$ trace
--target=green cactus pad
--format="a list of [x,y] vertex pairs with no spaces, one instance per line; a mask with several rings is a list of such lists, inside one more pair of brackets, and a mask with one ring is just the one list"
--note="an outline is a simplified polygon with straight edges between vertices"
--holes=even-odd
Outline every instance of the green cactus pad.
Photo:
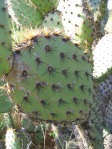
[[9,62],[9,58],[11,54],[12,43],[11,42],[11,34],[10,25],[9,16],[7,12],[7,7],[5,3],[5,0],[1,0],[3,1],[0,1],[0,77],[7,73],[8,73],[9,69],[10,71],[11,64]]
[[74,42],[79,44],[81,48],[88,50],[86,49],[90,48],[93,40],[93,35],[92,37],[93,31],[93,23],[90,17],[88,12],[86,10],[84,3],[83,4],[82,0],[75,1],[75,0],[74,1],[70,0],[66,0],[63,2],[62,17],[62,21],[66,35],[67,35],[73,38]]
[[103,131],[103,118],[102,113],[99,109],[97,105],[93,104],[91,108],[89,117],[88,117],[87,121],[80,125],[78,125],[80,132],[81,130],[81,135],[83,139],[83,140],[85,143],[85,145],[87,141],[88,147],[86,148],[97,149],[103,149],[103,133],[102,135]]
[[93,103],[93,86],[91,65],[88,60],[82,49],[79,48],[75,45],[67,38],[55,35],[44,35],[43,35],[39,37],[39,36],[32,38],[32,45],[26,49],[20,51],[16,51],[14,55],[14,64],[13,69],[7,77],[10,85],[14,87],[14,92],[12,92],[11,96],[16,104],[21,106],[25,113],[29,113],[30,115],[42,120],[58,122],[68,122],[81,120],[82,122],[86,119],[89,112],[89,106],[92,101]]
[[5,86],[4,87],[5,83],[2,81],[0,81],[0,113],[5,113],[9,111],[12,107],[12,102],[11,104],[10,98],[7,93]]
[[18,25],[24,27],[29,27],[27,28],[31,27],[33,28],[39,26],[41,24],[43,17],[39,10],[38,10],[29,2],[25,0],[10,0],[11,2],[11,4],[9,3],[12,7],[11,11],[9,7],[10,16],[11,15],[13,20],[16,24],[16,26]]
[[63,25],[62,24],[61,13],[58,11],[52,11],[45,16],[41,26],[43,27],[41,28],[46,28],[51,30],[55,32],[57,32],[55,31],[59,32],[57,31],[64,32]]
[[30,0],[37,8],[40,12],[44,15],[52,10],[53,10],[57,7],[58,3],[59,0]]

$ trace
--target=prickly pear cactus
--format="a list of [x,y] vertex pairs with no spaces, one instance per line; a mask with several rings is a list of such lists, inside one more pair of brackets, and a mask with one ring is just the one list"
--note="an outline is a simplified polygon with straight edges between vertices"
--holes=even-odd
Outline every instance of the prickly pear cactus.
[[62,33],[63,32],[64,34],[64,31],[62,23],[61,12],[60,12],[56,10],[57,11],[52,11],[50,12],[45,16],[41,26],[42,28],[46,28],[51,30],[51,31],[56,33],[61,32]]
[[1,0],[0,3],[0,17],[1,15],[0,20],[0,77],[7,73],[10,70],[11,66],[11,60],[9,63],[9,56],[10,58],[12,51],[11,53],[12,45],[11,36],[10,21],[9,17],[10,17],[7,12],[7,6],[4,0]]
[[37,8],[40,12],[44,15],[52,10],[53,10],[57,7],[58,3],[59,0],[42,0],[44,1],[38,0],[39,1],[35,0],[30,0]]
[[103,125],[105,129],[109,131],[110,134],[112,131],[112,111],[111,113],[112,109],[112,75],[111,75],[108,77],[109,78],[99,84],[98,87],[99,92],[101,99],[99,101],[100,108],[102,111],[103,115],[104,123]]
[[93,51],[93,61],[94,59],[93,64],[94,64],[93,71],[93,76],[98,79],[99,79],[100,82],[104,80],[105,80],[105,78],[109,76],[112,72],[112,49],[111,51],[112,43],[112,35],[111,33],[106,35],[98,42],[98,43]]
[[61,122],[81,121],[85,121],[89,112],[90,106],[89,108],[90,103],[93,103],[93,86],[91,65],[88,60],[82,49],[79,48],[75,45],[67,38],[55,35],[45,34],[41,33],[42,35],[35,37],[31,39],[31,46],[25,49],[15,51],[14,58],[14,63],[13,68],[10,73],[6,76],[10,86],[15,90],[12,92],[11,96],[16,104],[21,106],[25,113],[29,113],[33,116],[34,115],[38,118],[42,120],[52,121],[60,123]]
[[88,11],[91,15],[91,17],[93,18],[94,26],[93,24],[94,28],[94,40],[95,40],[100,37],[101,38],[104,34],[104,28],[107,22],[108,18],[107,2],[107,0],[88,0],[83,2],[86,4],[86,7]]
[[11,100],[7,93],[7,89],[5,85],[5,82],[4,81],[0,81],[0,113],[6,113],[7,112],[12,108],[13,104],[12,105]]
[[107,104],[106,108],[105,112],[106,110],[104,119],[106,128],[108,128],[109,131],[112,132],[112,112],[111,114],[112,106],[112,100],[111,102],[112,98],[111,96],[109,99],[108,106]]
[[[67,123],[75,121],[75,124],[79,124],[79,131],[86,145],[86,148],[103,149],[103,140],[102,127],[106,126],[111,129],[111,117],[112,104],[110,97],[107,104],[104,103],[104,99],[99,105],[99,103],[103,97],[99,98],[97,93],[98,100],[94,95],[92,73],[92,67],[86,55],[89,50],[90,57],[93,40],[97,41],[103,34],[102,29],[103,31],[107,18],[106,7],[107,0],[97,0],[92,1],[88,0],[78,0],[77,2],[72,0],[62,0],[62,6],[61,10],[62,16],[58,12],[53,10],[57,7],[58,0],[16,0],[1,0],[0,5],[0,36],[0,48],[0,77],[3,76],[7,82],[7,86],[1,86],[0,88],[3,93],[0,97],[0,101],[1,105],[0,112],[7,112],[11,108],[7,94],[8,94],[15,104],[33,119],[38,120],[39,119],[45,121],[59,123]],[[111,74],[112,65],[111,61],[112,57],[111,50],[111,34],[104,36],[98,44],[93,52],[94,68],[93,74],[97,83],[103,80]],[[29,147],[31,140],[27,142],[29,140],[22,135],[27,133],[23,130],[20,133],[25,139],[21,140],[13,129],[8,129],[6,133],[6,149],[16,149]],[[45,32],[37,31],[37,27],[42,23],[43,17],[44,19],[41,28],[46,28],[50,30]],[[107,92],[111,90],[110,86],[103,89],[103,93],[107,96]],[[13,40],[14,44],[13,48],[14,52],[11,52],[12,47],[11,34],[13,32]],[[54,30],[57,28],[61,30],[66,35],[62,37],[60,32]],[[12,32],[10,30],[10,25],[9,18],[12,18]],[[104,111],[100,109],[102,105],[106,105]],[[104,117],[105,126],[101,123]],[[25,38],[24,41],[21,37],[22,33]],[[16,44],[16,38],[21,42]],[[64,30],[61,28],[63,23]],[[8,2],[8,8],[5,2]],[[22,147],[22,141],[25,143]],[[24,35],[26,31],[28,35]],[[10,125],[10,121],[6,123]],[[35,28],[36,26],[36,30],[32,30]],[[13,58],[10,58],[11,54]]]
[[101,0],[97,0],[91,1],[93,0],[87,0],[88,7],[90,8],[93,13],[95,17],[96,18],[97,18],[98,12],[96,11],[99,11],[99,7],[101,2]]
[[82,47],[87,50],[91,46],[93,39],[93,21],[86,8],[86,6],[82,0],[75,1],[69,0],[65,0],[64,2],[63,0],[62,6],[63,4],[62,13],[62,21],[64,28],[66,34],[72,38],[75,43],[77,43]]
[[104,0],[87,0],[86,2],[88,6],[88,8],[93,15],[94,17],[94,21],[100,21],[97,19],[101,19],[99,18],[103,17],[105,10],[106,4],[105,6]]
[[[41,24],[43,17],[40,11],[35,8],[31,3],[25,0],[10,0],[8,1],[9,7],[9,14],[11,15],[12,19],[12,21],[14,21],[16,25],[16,26],[21,27],[25,27],[23,28],[27,27],[29,28],[33,27],[31,28],[37,27]],[[12,5],[12,9],[11,7]],[[15,25],[14,26],[15,28]]]
[[[111,95],[112,89],[112,75],[110,75],[107,79],[102,82],[101,81],[98,85],[98,88],[99,92],[103,99],[104,98],[105,98]],[[105,102],[106,102],[106,101],[105,100]]]

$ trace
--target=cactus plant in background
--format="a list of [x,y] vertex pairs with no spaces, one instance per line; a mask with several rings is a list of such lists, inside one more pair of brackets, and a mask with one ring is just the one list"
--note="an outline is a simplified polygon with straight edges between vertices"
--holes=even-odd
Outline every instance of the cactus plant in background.
[[[0,94],[1,109],[0,113],[8,112],[15,114],[11,109],[12,103],[17,105],[19,107],[19,111],[23,112],[29,116],[33,122],[40,120],[52,123],[54,122],[64,124],[72,123],[74,121],[81,136],[84,143],[85,148],[99,149],[103,149],[103,126],[105,130],[111,129],[110,122],[111,124],[111,97],[106,99],[108,90],[110,91],[109,95],[111,96],[111,89],[109,81],[106,81],[108,85],[102,90],[104,84],[105,87],[105,82],[100,83],[106,79],[111,73],[111,39],[111,34],[108,34],[99,41],[98,45],[94,47],[94,46],[103,33],[107,18],[107,0],[89,0],[85,1],[81,0],[77,2],[70,0],[61,0],[62,7],[59,13],[57,10],[58,0],[49,1],[49,0],[38,1],[34,0],[17,0],[19,1],[11,0],[0,0],[0,54],[0,77],[2,77],[7,84],[4,87],[4,81],[1,85],[0,89],[3,94]],[[5,116],[8,128],[11,128],[6,131],[6,148],[23,148],[29,147],[32,140],[27,133],[28,130],[23,131],[22,126],[26,129],[27,122],[23,125],[23,121],[19,122],[20,126],[15,125],[12,127],[9,120],[13,118],[7,117],[7,113],[3,115]],[[93,48],[93,62],[94,66],[90,63],[90,59],[88,59],[88,52],[90,57],[92,57],[92,50]],[[105,57],[105,62],[102,69],[102,64]],[[101,108],[102,104],[105,107],[103,111]],[[23,136],[24,143],[22,147],[22,138]],[[13,46],[12,44],[11,33],[13,38]],[[8,143],[9,136],[11,141]],[[101,46],[105,41],[103,48]],[[19,130],[17,136],[17,129],[21,129]],[[14,132],[13,127],[16,127]],[[93,68],[93,75],[92,72],[92,66]],[[96,85],[100,82],[99,86]],[[106,96],[104,95],[106,91]]]
[[94,63],[93,71],[93,75],[97,80],[102,81],[106,79],[106,77],[112,73],[112,49],[111,51],[112,43],[112,35],[111,33],[106,35],[98,42],[98,43],[95,48],[93,52],[93,65]]
[[94,21],[96,22],[97,20],[99,23],[104,16],[107,9],[104,9],[107,7],[105,2],[107,1],[103,0],[87,0],[85,1],[87,4],[87,6],[90,11],[94,17]]
[[86,51],[91,46],[93,39],[93,22],[92,18],[87,9],[85,4],[82,0],[76,1],[69,0],[65,0],[64,2],[63,0],[62,7],[63,5],[62,14],[62,21],[66,35],[71,37],[75,43],[79,44],[81,48],[82,46]]
[[99,38],[99,37],[103,36],[104,32],[104,28],[108,20],[108,16],[107,5],[107,0],[86,0],[85,2],[87,6],[88,11],[89,11],[93,18],[94,22],[94,32],[95,30],[94,34],[95,33],[94,35],[94,40],[96,40],[95,38]]

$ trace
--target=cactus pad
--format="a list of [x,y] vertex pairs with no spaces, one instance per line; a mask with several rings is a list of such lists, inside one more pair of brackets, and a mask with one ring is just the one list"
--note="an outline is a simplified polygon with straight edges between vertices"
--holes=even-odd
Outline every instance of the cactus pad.
[[10,85],[13,86],[14,91],[11,96],[16,104],[21,106],[25,113],[28,113],[33,116],[40,119],[45,120],[59,122],[68,121],[68,122],[80,120],[83,121],[86,119],[89,112],[90,107],[89,106],[92,101],[93,103],[93,86],[91,65],[88,60],[82,49],[79,48],[75,45],[67,38],[55,35],[50,35],[45,34],[32,38],[31,41],[32,45],[25,49],[19,50],[15,52],[14,57],[14,65],[12,70],[7,77]]
[[93,29],[92,25],[93,27],[92,21],[90,17],[88,12],[87,12],[85,7],[84,9],[84,2],[83,4],[82,0],[74,1],[70,0],[66,0],[63,2],[62,17],[62,21],[66,35],[69,36],[71,36],[75,42],[75,43],[79,43],[81,48],[82,47],[86,49],[91,47],[90,46],[92,42],[93,38],[92,33],[93,33]]
[[44,15],[52,10],[53,10],[57,7],[58,3],[59,0],[42,0],[44,1],[40,0],[36,1],[38,0],[30,0],[37,8],[40,12]]
[[57,31],[64,32],[63,25],[62,24],[61,13],[58,11],[52,11],[45,16],[41,26],[43,27],[41,28],[46,28],[51,30],[55,32]]
[[112,72],[112,49],[111,51],[112,43],[112,34],[108,34],[106,35],[100,40],[96,46],[96,47],[93,52],[93,57],[94,63],[93,74],[95,78],[98,78],[103,81],[108,75],[109,74],[111,74]]
[[[112,108],[112,103],[111,99],[112,101],[112,97],[109,98],[108,96],[109,100],[108,98],[109,101],[108,104],[106,108],[104,120],[105,121],[106,129],[107,127],[109,131],[112,132],[112,112],[111,114]],[[112,95],[111,94],[111,96],[112,96]]]
[[43,17],[40,11],[35,8],[31,3],[25,0],[17,0],[19,1],[14,0],[10,0],[10,1],[9,5],[13,6],[12,7],[10,10],[10,6],[9,9],[10,15],[11,15],[13,20],[16,24],[17,25],[24,27],[29,27],[27,28],[31,27],[33,28],[39,26],[41,24]]
[[4,0],[3,0],[1,1],[0,2],[0,17],[1,15],[0,20],[0,77],[9,71],[11,66],[9,62],[9,58],[11,54],[12,45],[11,40],[11,34],[10,25],[9,16],[7,12],[7,7]]
[[5,113],[9,111],[12,107],[12,102],[11,104],[10,98],[7,93],[6,90],[5,83],[2,81],[0,81],[0,113]]

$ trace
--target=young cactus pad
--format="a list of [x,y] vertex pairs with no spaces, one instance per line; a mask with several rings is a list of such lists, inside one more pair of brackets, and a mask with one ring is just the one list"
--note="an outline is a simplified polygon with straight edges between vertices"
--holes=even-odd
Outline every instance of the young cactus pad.
[[28,28],[32,27],[33,28],[39,26],[41,24],[43,17],[40,11],[35,8],[31,3],[25,0],[10,0],[9,6],[10,4],[12,7],[10,10],[10,6],[9,8],[10,16],[11,14],[12,18],[16,24],[17,25],[24,27],[28,27]]
[[53,10],[57,7],[58,3],[59,0],[30,0],[37,8],[40,12],[44,15],[51,11],[52,10]]
[[20,50],[15,52],[14,57],[14,64],[13,69],[7,77],[10,85],[13,86],[14,91],[13,91],[11,96],[16,104],[21,106],[25,113],[30,113],[31,116],[35,116],[42,120],[47,120],[57,122],[68,122],[80,120],[83,121],[86,119],[90,109],[89,105],[93,102],[93,86],[91,65],[88,60],[82,49],[81,49],[75,45],[67,38],[55,35],[47,35],[43,35],[32,38],[31,41],[32,45],[25,49]]
[[10,58],[11,53],[11,49],[12,45],[11,40],[11,34],[10,25],[9,16],[7,12],[7,7],[5,1],[6,0],[0,0],[0,77],[9,71],[11,66],[10,65],[9,61],[8,60],[9,56]]
[[45,16],[41,26],[43,27],[41,28],[46,28],[51,30],[55,32],[58,31],[59,32],[63,32],[64,34],[63,24],[62,26],[61,12],[60,12],[56,10],[57,11],[52,11],[50,12]]

